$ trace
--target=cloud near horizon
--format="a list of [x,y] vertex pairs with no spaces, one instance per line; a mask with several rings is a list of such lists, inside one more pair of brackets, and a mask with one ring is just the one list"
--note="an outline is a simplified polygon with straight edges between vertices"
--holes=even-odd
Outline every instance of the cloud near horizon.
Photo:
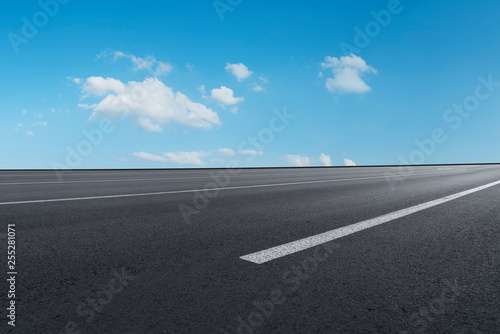
[[280,158],[286,161],[291,165],[297,167],[301,167],[310,166],[310,158],[306,156],[294,155],[286,155]]
[[140,159],[149,161],[166,163],[173,162],[171,163],[202,166],[206,164],[201,158],[211,155],[209,152],[199,151],[195,151],[191,152],[167,152],[160,155],[151,154],[146,152],[135,152],[130,155]]
[[356,163],[352,160],[345,158],[344,161],[344,165],[347,166],[356,166]]

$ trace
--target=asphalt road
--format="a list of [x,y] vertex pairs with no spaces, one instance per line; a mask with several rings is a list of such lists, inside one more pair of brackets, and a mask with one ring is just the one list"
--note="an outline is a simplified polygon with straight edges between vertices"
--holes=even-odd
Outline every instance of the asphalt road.
[[[247,169],[229,172],[225,170],[165,170],[71,171],[58,176],[52,171],[0,171],[0,241],[4,254],[4,274],[7,278],[7,224],[15,224],[16,242],[16,328],[7,325],[9,284],[2,279],[2,320],[0,332],[41,333],[500,333],[500,183],[500,165],[465,165],[461,166],[424,166],[402,171],[392,167]],[[251,262],[252,256],[262,251],[272,258],[261,263]]]

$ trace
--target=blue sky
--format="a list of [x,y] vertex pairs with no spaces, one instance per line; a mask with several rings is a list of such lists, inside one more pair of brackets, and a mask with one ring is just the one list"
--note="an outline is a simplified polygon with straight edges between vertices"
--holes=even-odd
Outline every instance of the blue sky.
[[[84,168],[223,167],[230,163],[242,166],[361,165],[486,162],[500,162],[500,36],[500,4],[496,1],[302,1],[272,2],[256,0],[232,1],[144,1],[140,2],[59,0],[20,1],[6,3],[1,14],[0,139],[0,168]],[[94,135],[90,141],[84,133]]]

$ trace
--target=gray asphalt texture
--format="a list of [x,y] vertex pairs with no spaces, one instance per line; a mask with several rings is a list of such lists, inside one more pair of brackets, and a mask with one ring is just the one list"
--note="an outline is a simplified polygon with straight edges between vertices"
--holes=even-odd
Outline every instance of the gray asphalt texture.
[[[124,197],[94,198],[90,197],[203,189],[218,186],[212,175],[227,175],[227,170],[118,170],[70,171],[58,176],[54,171],[0,171],[0,240],[7,266],[7,224],[16,224],[16,328],[7,325],[7,282],[2,278],[2,320],[0,332],[39,333],[500,333],[500,186],[495,186],[331,242],[259,265],[239,259],[244,255],[372,218],[500,180],[500,165],[461,165],[457,166],[421,166],[406,170],[390,167],[248,169],[233,171],[231,178],[219,178],[219,185],[236,188],[206,192],[186,192]],[[27,203],[17,202],[69,198],[81,198],[76,200]],[[319,180],[338,180],[333,182],[299,183]],[[296,183],[292,185],[262,186],[261,185]]]

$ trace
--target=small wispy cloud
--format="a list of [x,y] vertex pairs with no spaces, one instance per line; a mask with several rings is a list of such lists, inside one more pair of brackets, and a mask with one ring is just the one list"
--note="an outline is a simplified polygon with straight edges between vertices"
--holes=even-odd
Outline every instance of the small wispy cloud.
[[297,167],[311,166],[310,165],[310,158],[306,156],[296,155],[286,155],[282,157],[279,158],[286,161],[291,165]]
[[165,62],[159,61],[153,56],[149,55],[144,58],[120,51],[116,51],[111,49],[107,49],[99,54],[97,58],[102,58],[111,57],[113,61],[123,58],[129,59],[133,65],[133,70],[147,70],[151,72],[155,76],[171,72],[173,68],[171,64]]
[[217,150],[217,152],[223,155],[228,156],[235,156],[236,154],[237,153],[233,150],[228,148],[221,148]]
[[206,163],[202,159],[203,157],[211,155],[209,152],[199,151],[195,152],[167,152],[160,155],[151,154],[146,152],[136,152],[132,153],[132,156],[141,159],[150,161],[166,163],[170,162],[178,164],[202,166]]
[[347,166],[356,166],[356,163],[352,160],[345,158],[344,161],[344,165]]
[[238,151],[239,154],[244,155],[252,155],[259,156],[263,155],[263,151],[252,150],[250,149],[244,149],[246,150],[242,150]]

